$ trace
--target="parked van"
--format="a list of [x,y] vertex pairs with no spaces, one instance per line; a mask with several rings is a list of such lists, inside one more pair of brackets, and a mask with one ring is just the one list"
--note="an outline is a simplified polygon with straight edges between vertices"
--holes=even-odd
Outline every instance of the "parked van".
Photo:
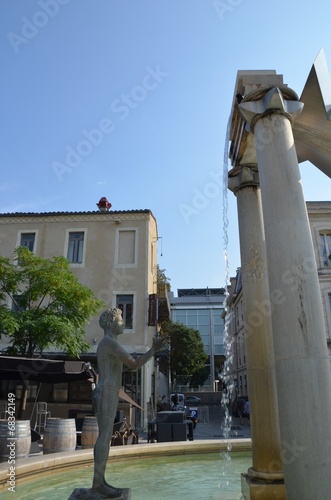
[[171,410],[179,410],[184,411],[185,409],[185,398],[184,394],[178,393],[172,393],[170,396],[170,404]]

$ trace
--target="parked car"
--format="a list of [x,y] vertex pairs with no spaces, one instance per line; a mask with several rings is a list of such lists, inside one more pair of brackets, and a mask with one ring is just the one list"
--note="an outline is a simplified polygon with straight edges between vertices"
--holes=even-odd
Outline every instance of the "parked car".
[[171,410],[179,410],[184,411],[185,409],[185,396],[182,394],[178,393],[174,393],[170,395],[170,404]]
[[186,405],[197,405],[201,403],[201,398],[194,396],[187,396],[185,399]]

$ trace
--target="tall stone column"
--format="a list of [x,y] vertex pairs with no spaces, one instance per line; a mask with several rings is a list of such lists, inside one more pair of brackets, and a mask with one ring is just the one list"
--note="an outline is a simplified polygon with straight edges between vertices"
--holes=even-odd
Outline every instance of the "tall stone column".
[[257,165],[242,165],[237,169],[234,177],[229,173],[229,188],[235,192],[237,199],[243,291],[243,306],[245,326],[245,339],[248,386],[248,392],[251,413],[252,467],[243,475],[242,490],[246,498],[255,499],[285,499],[284,478],[281,460],[281,452],[276,387],[274,365],[274,356],[271,323],[271,305],[269,299],[268,281],[261,201]]
[[273,336],[282,451],[287,500],[323,500],[330,497],[331,485],[331,433],[330,429],[331,413],[331,382],[322,305],[315,258],[301,182],[291,125],[292,117],[301,110],[302,105],[298,102],[296,94],[288,88],[271,87],[249,93],[239,105],[242,114],[251,127],[255,137],[262,199],[269,281],[269,295],[273,309],[271,317]]

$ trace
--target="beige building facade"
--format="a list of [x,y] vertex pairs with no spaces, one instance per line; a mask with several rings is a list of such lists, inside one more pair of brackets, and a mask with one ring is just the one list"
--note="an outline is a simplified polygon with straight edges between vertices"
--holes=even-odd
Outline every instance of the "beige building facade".
[[[227,307],[228,320],[227,321],[228,337],[231,341],[231,349],[227,354],[230,359],[229,365],[230,369],[230,378],[233,389],[232,400],[237,396],[248,396],[248,386],[246,358],[246,337],[254,332],[254,326],[258,325],[262,315],[272,315],[268,302],[257,304],[255,312],[251,313],[249,318],[245,318],[243,312],[243,292],[241,274],[242,269],[238,268],[236,276],[231,278],[228,288]],[[328,346],[329,358],[331,368],[331,201],[317,201],[315,202],[306,202],[311,233],[314,248],[321,294],[326,334],[326,342]],[[300,272],[304,275],[310,272],[310,266],[308,261],[303,264]],[[283,277],[290,280],[290,275]]]
[[307,202],[307,207],[310,226],[317,264],[318,274],[321,292],[323,309],[330,359],[331,361],[331,352],[330,348],[331,342],[331,201],[319,201],[315,202]]
[[[119,339],[128,352],[134,355],[142,354],[149,349],[158,330],[158,316],[170,316],[170,310],[164,297],[157,298],[157,287],[156,274],[158,233],[156,219],[150,210],[110,211],[108,202],[95,211],[80,212],[23,213],[0,214],[0,254],[12,260],[14,250],[18,245],[26,246],[37,255],[46,259],[56,256],[63,256],[69,259],[71,269],[81,283],[90,288],[98,298],[104,301],[106,308],[119,307],[122,311],[125,325],[123,334]],[[154,363],[152,358],[134,377],[134,387],[130,395],[142,408],[147,409],[154,391]],[[98,323],[99,315],[91,319],[86,328],[86,339],[91,348],[84,358],[95,363],[97,346],[103,336],[103,332]],[[47,357],[61,354],[55,348],[42,354]],[[6,348],[6,342],[2,342],[1,349]],[[11,308],[10,298],[7,305]]]

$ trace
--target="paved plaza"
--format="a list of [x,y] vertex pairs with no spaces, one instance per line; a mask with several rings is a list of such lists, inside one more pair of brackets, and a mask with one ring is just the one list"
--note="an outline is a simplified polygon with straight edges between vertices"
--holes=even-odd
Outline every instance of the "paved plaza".
[[[193,435],[194,441],[200,440],[223,439],[243,439],[251,437],[250,426],[247,418],[243,418],[243,422],[241,425],[238,417],[231,417],[228,421],[225,417],[224,411],[219,405],[214,405],[212,406],[202,406],[198,407],[198,422],[195,429],[193,431]],[[139,444],[147,443],[147,433],[140,433],[139,438]]]
[[228,438],[237,439],[250,438],[251,436],[249,423],[246,417],[243,420],[243,424],[240,424],[239,418],[231,417],[230,422],[226,423],[225,415],[220,406],[208,406],[209,419],[205,422],[200,419],[194,431],[194,440],[209,439],[221,439]]
[[[248,419],[243,417],[243,422],[241,425],[238,417],[233,417],[227,419],[225,418],[224,411],[221,407],[217,405],[212,406],[204,406],[198,407],[198,422],[195,429],[193,431],[193,440],[196,441],[202,440],[237,439],[245,439],[251,437],[251,431]],[[30,456],[41,455],[42,453],[42,445],[36,442],[31,449]],[[139,444],[148,444],[148,439],[147,432],[139,432]]]

